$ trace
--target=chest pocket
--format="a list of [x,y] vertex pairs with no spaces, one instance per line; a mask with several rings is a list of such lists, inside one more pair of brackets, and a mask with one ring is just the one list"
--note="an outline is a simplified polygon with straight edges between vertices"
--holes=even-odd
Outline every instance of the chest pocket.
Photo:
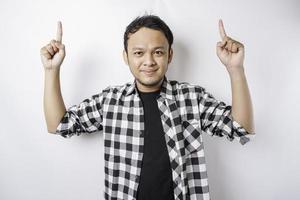
[[189,150],[188,151],[188,153],[192,153],[199,150],[201,147],[202,143],[201,128],[200,123],[197,119],[193,119],[191,120],[186,120],[182,122],[183,133],[184,139],[184,143],[185,149]]

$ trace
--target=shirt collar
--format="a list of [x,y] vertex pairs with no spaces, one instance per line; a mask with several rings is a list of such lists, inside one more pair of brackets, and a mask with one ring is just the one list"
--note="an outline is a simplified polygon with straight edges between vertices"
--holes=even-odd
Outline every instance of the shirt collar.
[[[172,86],[166,76],[164,76],[163,81],[161,86],[160,95],[161,97],[169,99],[174,99],[173,91]],[[136,80],[135,79],[131,82],[130,82],[126,92],[125,96],[127,96],[133,93],[138,93],[137,90],[136,84]]]

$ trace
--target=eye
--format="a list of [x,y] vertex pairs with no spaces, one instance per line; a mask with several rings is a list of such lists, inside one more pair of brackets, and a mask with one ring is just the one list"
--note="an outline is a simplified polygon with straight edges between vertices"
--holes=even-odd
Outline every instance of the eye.
[[154,52],[158,55],[163,55],[165,53],[162,51],[156,51]]
[[138,52],[134,52],[134,55],[142,55],[142,52],[140,51],[136,51]]

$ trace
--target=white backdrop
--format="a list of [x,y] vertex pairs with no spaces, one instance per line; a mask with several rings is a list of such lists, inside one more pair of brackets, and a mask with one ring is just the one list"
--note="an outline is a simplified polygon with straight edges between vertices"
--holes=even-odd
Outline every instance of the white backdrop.
[[245,68],[254,108],[256,131],[256,138],[242,147],[237,141],[230,142],[225,138],[212,137],[204,135],[205,149],[211,196],[213,200],[288,200],[300,199],[300,169],[299,148],[300,134],[299,128],[300,96],[299,88],[300,62],[300,2],[283,0],[279,1],[267,1],[255,0],[242,2],[238,0],[222,1],[199,0],[181,1],[170,0],[152,1],[111,1],[88,0],[76,2],[56,0],[42,1],[0,0],[0,53],[1,61],[0,90],[1,94],[0,135],[0,200],[83,200],[103,200],[104,178],[103,138],[100,132],[88,135],[75,136],[69,139],[47,133],[43,110],[44,71],[40,59],[40,48],[56,36],[56,21],[61,19],[63,26],[63,42],[66,47],[66,56],[61,71],[61,84],[63,97],[67,107],[78,103],[107,86],[123,84],[134,79],[122,58],[123,42],[123,34],[128,23],[146,11],[160,16],[170,27],[174,35],[174,58],[167,73],[167,78],[202,85],[217,98],[231,104],[230,80],[226,70],[215,55],[215,44],[220,40],[218,30],[218,19],[222,18],[228,35],[244,43],[246,52]]

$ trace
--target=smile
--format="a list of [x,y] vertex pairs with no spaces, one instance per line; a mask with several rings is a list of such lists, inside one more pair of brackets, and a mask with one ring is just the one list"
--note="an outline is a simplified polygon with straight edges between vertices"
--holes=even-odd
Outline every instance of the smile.
[[147,75],[151,75],[155,73],[155,71],[158,71],[156,70],[148,70],[150,71],[146,70],[142,70],[143,73]]

